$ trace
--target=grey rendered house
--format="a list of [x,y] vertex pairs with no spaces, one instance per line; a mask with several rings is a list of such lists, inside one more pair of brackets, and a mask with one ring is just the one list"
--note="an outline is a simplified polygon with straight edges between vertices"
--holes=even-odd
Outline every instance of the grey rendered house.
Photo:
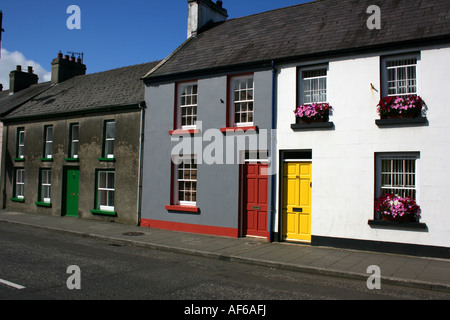
[[[136,225],[139,221],[139,202],[142,128],[145,106],[143,85],[140,78],[157,63],[148,63],[85,75],[86,67],[81,60],[59,55],[52,62],[52,82],[33,85],[19,93],[35,92],[25,101],[19,100],[19,95],[13,94],[0,101],[1,105],[14,106],[13,110],[3,116],[3,145],[2,176],[3,208],[8,210],[111,221]],[[37,90],[37,86],[44,87],[43,91]]]
[[270,61],[259,62],[240,51],[247,51],[252,44],[232,37],[247,23],[238,19],[226,21],[227,13],[220,2],[203,1],[189,1],[188,39],[173,53],[147,74],[143,79],[146,86],[146,103],[153,116],[146,118],[145,128],[143,190],[141,225],[156,228],[235,237],[246,236],[262,237],[269,240],[273,206],[271,164],[271,130],[273,126],[273,98],[274,72]]

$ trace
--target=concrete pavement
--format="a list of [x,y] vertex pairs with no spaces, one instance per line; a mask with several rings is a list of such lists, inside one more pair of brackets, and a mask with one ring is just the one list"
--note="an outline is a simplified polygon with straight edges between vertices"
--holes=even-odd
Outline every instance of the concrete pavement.
[[63,232],[85,237],[94,238],[119,244],[133,245],[155,249],[202,256],[230,261],[234,261],[266,266],[274,268],[356,279],[365,281],[373,274],[367,272],[368,266],[377,265],[381,271],[381,284],[392,284],[450,292],[450,260],[383,253],[321,247],[281,242],[272,243],[252,238],[232,238],[194,234],[125,225],[115,223],[66,217],[58,217],[0,210],[0,223],[11,223],[45,229],[57,232]]

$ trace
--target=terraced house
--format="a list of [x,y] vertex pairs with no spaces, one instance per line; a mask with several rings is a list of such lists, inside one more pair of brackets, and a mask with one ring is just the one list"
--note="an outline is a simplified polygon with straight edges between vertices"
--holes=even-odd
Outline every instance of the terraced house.
[[[188,0],[188,39],[144,77],[147,104],[153,112],[153,117],[146,118],[144,193],[143,207],[142,224],[150,227],[233,236],[257,236],[276,241],[285,241],[444,255],[448,254],[450,239],[450,225],[445,218],[445,186],[450,174],[447,163],[449,126],[445,116],[447,101],[444,91],[450,79],[450,17],[448,1],[392,1],[379,3],[374,11],[373,1],[343,1],[321,0],[235,19],[228,19],[222,1]],[[421,215],[409,221],[387,221],[373,203],[381,197],[392,193],[409,198],[421,207]],[[391,119],[384,108],[389,104],[395,111],[399,104],[419,106],[419,112],[407,114],[409,118]],[[204,161],[205,152],[210,155],[212,149],[240,155],[241,162]],[[234,144],[238,135],[268,143],[239,145]],[[308,116],[301,111],[319,108]],[[378,114],[378,105],[381,99],[385,102]]]
[[28,88],[6,96],[0,102],[4,114],[2,176],[3,208],[25,212],[115,221],[130,224],[139,224],[139,204],[142,122],[145,107],[144,98],[144,88],[140,79],[155,63],[142,64],[86,75],[86,67],[81,60],[59,54],[52,62],[52,81],[32,85]]

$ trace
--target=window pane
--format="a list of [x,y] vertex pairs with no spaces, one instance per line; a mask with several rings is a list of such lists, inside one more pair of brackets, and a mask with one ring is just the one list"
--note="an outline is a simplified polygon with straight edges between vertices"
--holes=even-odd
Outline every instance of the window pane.
[[106,125],[106,138],[109,139],[114,139],[115,135],[115,122],[107,122]]

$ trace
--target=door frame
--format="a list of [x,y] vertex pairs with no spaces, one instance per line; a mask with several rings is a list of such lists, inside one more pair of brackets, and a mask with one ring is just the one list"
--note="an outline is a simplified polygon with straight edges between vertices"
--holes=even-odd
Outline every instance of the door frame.
[[[65,217],[66,215],[67,217],[66,211],[67,213],[66,207],[67,209],[67,171],[70,170],[78,170],[78,174],[80,171],[80,167],[78,166],[64,166],[63,169],[62,190],[62,197],[61,202],[62,200],[61,211],[61,216]],[[78,176],[78,184],[80,180],[80,176]],[[79,217],[79,208],[78,211],[77,217]],[[78,200],[78,209],[79,207],[79,198]]]
[[[278,241],[283,242],[297,242],[305,244],[311,244],[311,241],[291,240],[283,239],[283,227],[284,217],[283,213],[284,195],[285,191],[283,187],[283,172],[284,164],[288,162],[305,163],[311,163],[311,169],[313,168],[313,164],[312,149],[301,149],[297,150],[279,150],[279,175],[278,212]],[[311,198],[311,239],[312,237],[312,200]],[[313,175],[311,177],[311,185],[312,183]]]
[[[245,237],[247,236],[244,230],[244,226],[246,225],[244,221],[245,217],[245,194],[244,196],[246,180],[245,179],[245,168],[246,164],[250,162],[254,162],[262,164],[267,164],[270,166],[270,158],[259,158],[267,151],[250,151],[241,151],[240,157],[241,161],[239,167],[239,208],[238,231],[238,237]],[[249,237],[252,237],[264,239],[265,237],[269,242],[271,233],[270,228],[270,212],[271,202],[270,191],[271,187],[270,182],[271,177],[268,175],[268,180],[267,193],[268,197],[267,210],[267,234],[263,236],[254,236],[250,235]],[[256,158],[252,158],[252,156],[256,156]]]

